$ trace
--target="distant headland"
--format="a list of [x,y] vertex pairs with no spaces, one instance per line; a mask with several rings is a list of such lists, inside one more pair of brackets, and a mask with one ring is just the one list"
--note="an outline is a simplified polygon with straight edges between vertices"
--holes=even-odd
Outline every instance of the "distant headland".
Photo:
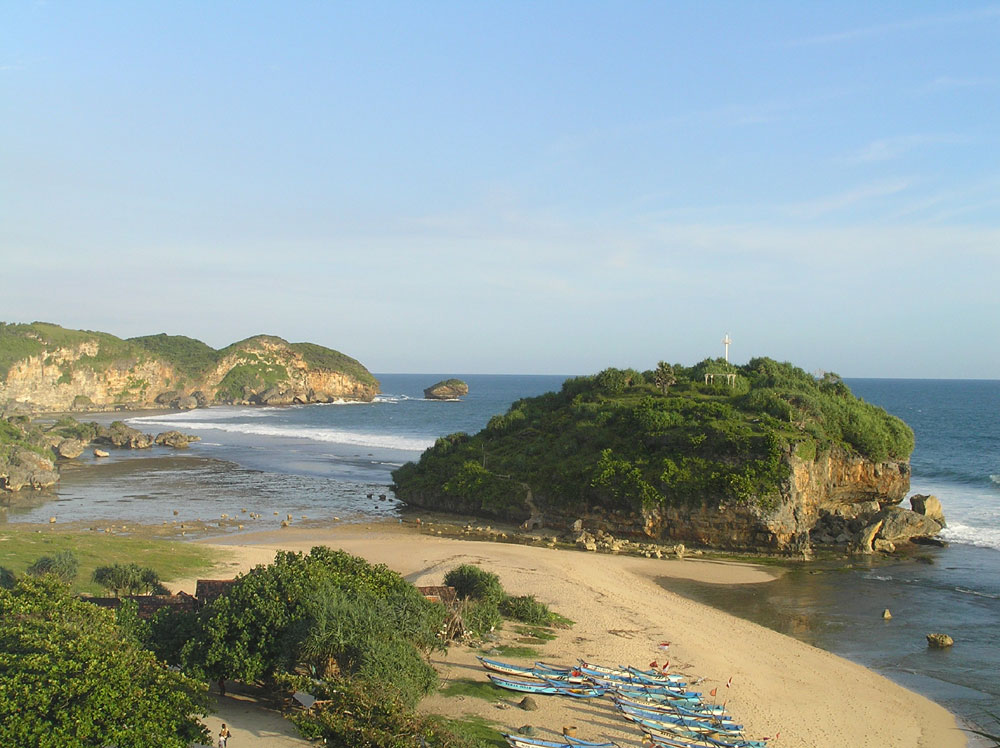
[[371,401],[379,391],[379,382],[360,362],[342,353],[313,343],[290,343],[279,337],[259,334],[218,350],[190,337],[161,334],[122,339],[108,333],[67,329],[51,323],[36,322],[29,324],[0,323],[0,408],[8,412],[74,411],[78,412],[156,408],[192,409],[213,404],[278,405],[333,402],[338,400]]

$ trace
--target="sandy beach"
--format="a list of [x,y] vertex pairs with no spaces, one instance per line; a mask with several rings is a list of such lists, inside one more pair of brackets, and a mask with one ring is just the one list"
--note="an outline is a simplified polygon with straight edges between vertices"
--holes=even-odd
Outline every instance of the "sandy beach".
[[[750,738],[781,736],[771,744],[778,747],[959,748],[967,739],[948,710],[858,665],[746,621],[667,592],[655,583],[657,578],[677,577],[722,584],[754,584],[772,579],[771,570],[733,562],[646,559],[440,537],[390,522],[327,528],[295,528],[202,541],[225,549],[231,558],[215,572],[223,578],[272,560],[276,550],[307,551],[315,545],[329,545],[386,565],[420,586],[440,584],[446,571],[462,563],[473,563],[498,574],[509,594],[532,594],[577,623],[541,649],[546,661],[572,663],[579,657],[603,663],[640,665],[669,658],[672,670],[703,679],[696,688],[706,694],[714,689]],[[606,700],[584,701],[541,695],[538,711],[526,712],[516,707],[518,694],[496,702],[435,694],[422,701],[421,710],[450,716],[479,715],[508,732],[526,724],[535,725],[542,737],[552,738],[566,725],[577,726],[577,736],[591,740],[610,737],[625,745],[638,745],[639,733],[616,715]],[[487,680],[471,648],[458,645],[433,659],[444,685],[457,679]],[[195,579],[178,580],[173,587],[193,592]],[[656,646],[662,641],[672,642],[666,654]]]

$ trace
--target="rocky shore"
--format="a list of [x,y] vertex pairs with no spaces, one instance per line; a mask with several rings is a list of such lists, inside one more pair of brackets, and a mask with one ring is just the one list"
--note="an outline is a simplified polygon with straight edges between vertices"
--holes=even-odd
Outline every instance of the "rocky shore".
[[56,484],[59,480],[59,464],[80,457],[86,449],[92,449],[95,457],[102,458],[110,456],[108,449],[147,449],[156,445],[186,450],[190,443],[201,440],[199,436],[186,434],[173,430],[154,435],[141,432],[118,420],[106,426],[94,422],[82,423],[70,417],[63,418],[51,425],[32,422],[24,416],[0,418],[0,483],[0,492],[15,492],[27,489],[39,490]]

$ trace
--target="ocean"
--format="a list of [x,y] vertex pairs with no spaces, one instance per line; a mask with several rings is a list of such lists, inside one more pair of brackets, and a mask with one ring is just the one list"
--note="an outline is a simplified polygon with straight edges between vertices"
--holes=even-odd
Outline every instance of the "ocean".
[[[927,548],[906,559],[866,559],[795,566],[773,583],[736,587],[664,582],[670,588],[863,664],[945,705],[964,718],[1000,731],[989,715],[1000,709],[1000,381],[847,379],[853,393],[906,420],[916,433],[911,492],[938,495],[947,517],[946,548]],[[67,466],[57,491],[32,495],[0,512],[0,522],[46,522],[53,515],[60,521],[146,523],[205,520],[256,513],[261,517],[246,529],[272,529],[290,513],[297,521],[354,521],[397,516],[400,508],[388,488],[392,469],[419,456],[437,437],[458,431],[476,432],[515,400],[560,388],[564,376],[467,375],[471,394],[459,401],[424,400],[422,390],[442,377],[432,375],[381,374],[382,393],[373,403],[257,408],[223,407],[180,413],[127,415],[130,425],[151,433],[172,429],[199,435],[202,440],[183,452],[162,448],[139,452],[117,451],[103,461],[86,455]],[[952,634],[956,646],[942,651],[928,650],[924,634],[936,631]],[[881,620],[884,607],[893,612],[891,621]],[[121,416],[101,414],[104,423]]]

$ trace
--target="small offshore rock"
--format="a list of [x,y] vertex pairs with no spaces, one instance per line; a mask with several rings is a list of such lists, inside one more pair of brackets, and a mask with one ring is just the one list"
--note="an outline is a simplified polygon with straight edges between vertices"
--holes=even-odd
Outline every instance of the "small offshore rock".
[[932,633],[926,635],[927,642],[929,647],[940,649],[950,647],[954,644],[954,640],[949,635],[942,633]]
[[109,452],[99,449],[94,449],[93,452],[94,456],[98,458],[105,458],[110,456]]
[[891,620],[892,618],[891,611],[887,608],[885,608],[882,615],[883,620]]

